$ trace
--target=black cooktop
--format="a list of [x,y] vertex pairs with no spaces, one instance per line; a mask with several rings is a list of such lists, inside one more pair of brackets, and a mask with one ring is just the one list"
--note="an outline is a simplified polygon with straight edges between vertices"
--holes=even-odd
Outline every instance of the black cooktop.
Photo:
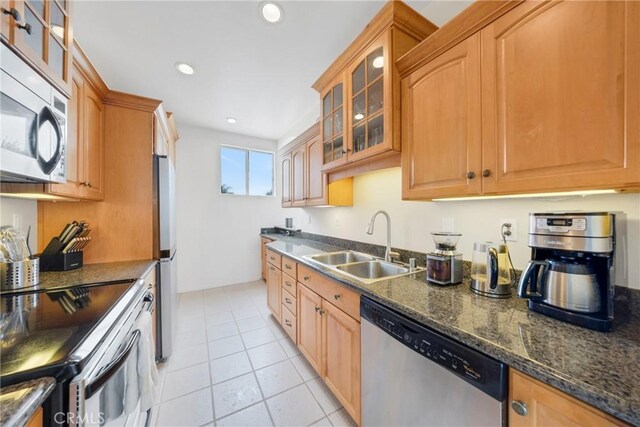
[[69,357],[95,327],[132,285],[134,280],[121,283],[75,287],[64,290],[45,290],[23,294],[0,294],[0,383],[4,386],[42,376],[52,376],[59,380],[72,377],[77,373],[77,362]]

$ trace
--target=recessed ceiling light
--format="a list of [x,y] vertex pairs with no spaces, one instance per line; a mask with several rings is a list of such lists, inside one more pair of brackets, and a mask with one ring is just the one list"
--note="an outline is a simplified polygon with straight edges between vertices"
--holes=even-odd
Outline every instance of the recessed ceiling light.
[[379,56],[375,58],[374,59],[372,62],[373,67],[376,68],[382,68],[384,65],[384,58],[383,56]]
[[277,3],[269,1],[270,2],[265,2],[260,5],[260,11],[261,15],[267,22],[272,23],[276,23],[282,20],[283,15],[283,11],[281,7]]
[[237,119],[233,117],[228,117],[227,116],[226,121],[231,124],[235,124],[237,123]]
[[195,71],[193,67],[188,64],[179,62],[175,64],[176,69],[180,72],[186,75],[193,75]]
[[364,117],[365,116],[361,113],[357,113],[354,117],[355,120],[362,120]]

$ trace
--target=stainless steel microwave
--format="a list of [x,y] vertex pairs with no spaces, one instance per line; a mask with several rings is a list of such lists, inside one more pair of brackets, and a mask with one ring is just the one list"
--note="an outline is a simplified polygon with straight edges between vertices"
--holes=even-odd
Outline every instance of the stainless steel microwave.
[[67,99],[50,84],[4,45],[0,45],[0,182],[65,182],[65,161],[67,106]]

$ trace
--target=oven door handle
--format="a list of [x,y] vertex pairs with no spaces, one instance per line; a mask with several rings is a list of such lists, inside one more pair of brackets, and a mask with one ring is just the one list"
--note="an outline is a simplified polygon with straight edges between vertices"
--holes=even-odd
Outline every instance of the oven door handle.
[[108,366],[98,377],[85,386],[85,399],[91,398],[119,369],[125,362],[138,342],[141,334],[139,330],[135,330],[133,333],[131,338],[124,349]]

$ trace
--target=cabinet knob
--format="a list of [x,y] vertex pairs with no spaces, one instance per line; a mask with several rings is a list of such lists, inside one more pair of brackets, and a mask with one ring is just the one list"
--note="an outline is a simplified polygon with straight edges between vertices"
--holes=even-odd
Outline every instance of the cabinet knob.
[[23,29],[28,33],[26,34],[31,35],[32,33],[32,28],[31,24],[27,23],[22,23],[24,24],[18,23],[17,26],[19,29]]
[[291,270],[291,266],[290,265],[286,265],[285,263],[285,268],[289,270]]
[[91,188],[92,186],[91,182],[89,181],[87,181],[87,187]]
[[325,314],[326,312],[325,310],[321,309],[320,308],[319,313],[321,316]]
[[5,8],[2,8],[2,12],[3,14],[12,16],[15,21],[19,21],[21,20],[21,16],[19,12],[16,8],[11,8],[10,10]]
[[290,299],[286,297],[285,298],[285,302],[289,304],[290,304],[292,303]]
[[290,327],[292,327],[292,323],[287,319],[286,318],[285,323],[286,325]]
[[492,173],[490,169],[487,169],[483,170],[482,176],[486,178],[486,177],[490,177]]
[[341,297],[341,295],[339,294],[335,294],[334,297],[335,300],[339,300]]
[[476,175],[475,172],[471,171],[470,171],[466,174],[466,178],[469,179],[474,179]]
[[511,401],[511,406],[515,413],[521,416],[526,416],[528,413],[527,405],[524,402],[516,400]]
[[308,281],[310,279],[309,276],[304,276],[303,280],[306,281]]
[[315,311],[318,312],[319,312],[320,308],[319,307],[315,307]]

